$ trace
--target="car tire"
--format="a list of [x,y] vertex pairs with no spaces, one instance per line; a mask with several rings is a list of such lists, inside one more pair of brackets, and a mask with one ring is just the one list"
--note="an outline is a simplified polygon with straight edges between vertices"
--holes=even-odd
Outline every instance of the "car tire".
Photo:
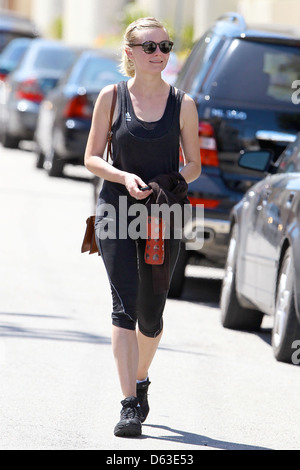
[[222,287],[220,303],[221,311],[221,322],[224,328],[251,331],[255,331],[259,330],[263,319],[263,315],[260,311],[245,308],[240,305],[237,295],[236,288],[236,261],[238,245],[238,227],[236,223],[232,228],[231,233],[225,270]]
[[44,168],[45,156],[40,150],[37,153],[36,164],[36,168],[41,169],[43,169]]
[[3,135],[2,136],[2,144],[4,148],[16,149],[20,146],[19,145],[20,140],[17,138],[12,136],[6,132],[4,131]]
[[171,298],[180,298],[182,294],[184,286],[185,278],[185,271],[187,264],[188,260],[188,256],[185,247],[184,243],[182,243],[180,249],[177,262],[172,276],[168,297]]
[[292,349],[293,342],[300,339],[300,325],[296,313],[294,281],[295,283],[294,270],[294,260],[291,248],[288,248],[284,255],[279,272],[274,323],[272,334],[272,344],[274,356],[278,361],[292,363],[293,347]]
[[51,151],[53,152],[50,159],[47,159],[47,164],[48,162],[47,169],[48,175],[51,177],[62,177],[63,175],[63,170],[65,162],[57,155],[55,151]]

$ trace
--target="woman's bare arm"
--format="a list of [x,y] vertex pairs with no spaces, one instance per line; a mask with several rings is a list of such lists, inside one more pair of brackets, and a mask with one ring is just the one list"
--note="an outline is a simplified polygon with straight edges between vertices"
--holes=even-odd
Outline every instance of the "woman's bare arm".
[[181,108],[180,123],[181,121],[181,146],[184,154],[185,164],[181,171],[182,175],[188,183],[193,181],[199,177],[201,173],[201,168],[200,147],[198,131],[199,121],[198,115],[195,103],[188,95],[184,95]]
[[104,88],[99,95],[95,105],[91,127],[86,148],[84,162],[87,169],[97,176],[105,180],[125,185],[131,196],[137,199],[143,199],[149,196],[152,191],[140,191],[138,187],[143,187],[147,184],[136,175],[123,171],[117,169],[103,159],[104,154],[107,142],[107,137],[109,129],[109,123],[113,93],[113,85]]

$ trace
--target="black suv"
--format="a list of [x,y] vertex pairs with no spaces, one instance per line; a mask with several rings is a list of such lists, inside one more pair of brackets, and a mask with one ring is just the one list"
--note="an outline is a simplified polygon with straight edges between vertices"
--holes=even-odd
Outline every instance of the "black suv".
[[[201,148],[202,174],[197,180],[189,185],[189,194],[192,205],[204,204],[204,244],[202,248],[191,242],[183,252],[172,281],[171,295],[179,297],[182,289],[184,278],[184,270],[189,257],[197,252],[199,263],[207,266],[224,267],[228,246],[228,237],[230,229],[229,214],[232,207],[241,199],[248,188],[261,178],[260,174],[240,168],[237,161],[243,150],[272,149],[276,158],[280,155],[289,142],[294,141],[300,128],[300,107],[293,103],[292,96],[295,91],[292,86],[300,76],[300,37],[280,30],[250,29],[246,24],[243,17],[235,13],[227,13],[218,20],[194,46],[179,75],[175,85],[188,93],[196,101],[199,118],[199,135]],[[198,223],[194,217],[195,230]]]

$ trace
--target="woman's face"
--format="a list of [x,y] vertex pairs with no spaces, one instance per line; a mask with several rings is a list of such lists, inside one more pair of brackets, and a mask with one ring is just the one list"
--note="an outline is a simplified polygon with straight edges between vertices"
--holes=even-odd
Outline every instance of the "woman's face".
[[[170,54],[165,54],[161,52],[158,46],[153,54],[146,54],[141,46],[135,46],[127,49],[127,53],[129,57],[133,60],[135,65],[136,73],[140,72],[154,74],[161,73],[167,65]],[[140,31],[136,31],[136,38],[133,44],[141,44],[147,41],[153,41],[157,43],[165,40],[169,40],[169,36],[165,30],[160,28],[151,28]]]

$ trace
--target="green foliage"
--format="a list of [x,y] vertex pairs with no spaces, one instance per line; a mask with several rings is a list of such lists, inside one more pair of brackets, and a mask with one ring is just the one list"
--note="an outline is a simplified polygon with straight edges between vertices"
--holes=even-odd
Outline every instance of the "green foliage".
[[192,24],[188,25],[187,24],[183,30],[181,37],[181,48],[182,50],[191,49],[193,45],[194,39],[193,41],[194,33],[194,28]]
[[57,17],[52,23],[49,29],[49,33],[52,38],[57,39],[62,39],[63,35],[63,18],[61,17]]
[[[181,32],[177,32],[174,25],[171,21],[166,21],[162,21],[168,31],[171,39],[175,42],[176,53],[179,54],[187,55],[192,48],[193,44],[193,37],[194,29],[192,24],[186,25]],[[150,16],[152,16],[148,11],[142,10],[133,0],[125,7],[122,15],[121,22],[121,28],[124,32],[128,25],[139,18]]]
[[124,9],[121,22],[122,23],[122,27],[124,30],[134,21],[140,18],[150,16],[149,12],[141,10],[138,5],[132,2],[127,5]]

